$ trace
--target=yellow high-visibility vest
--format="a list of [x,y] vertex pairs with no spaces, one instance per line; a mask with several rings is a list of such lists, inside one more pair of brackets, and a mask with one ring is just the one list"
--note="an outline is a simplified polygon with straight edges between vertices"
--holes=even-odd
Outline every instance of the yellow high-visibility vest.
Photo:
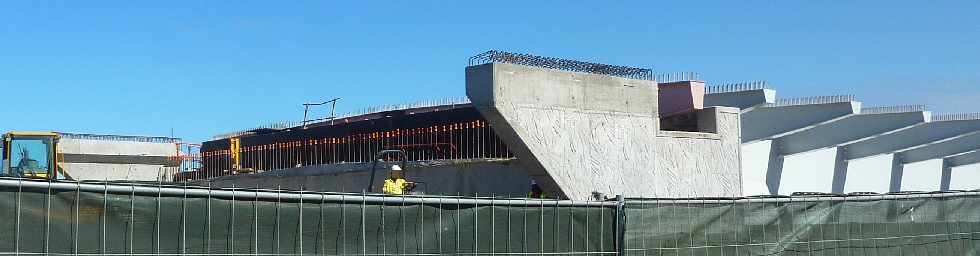
[[384,180],[383,192],[389,194],[401,195],[405,193],[405,189],[408,184],[407,180],[401,178],[395,179],[389,179]]

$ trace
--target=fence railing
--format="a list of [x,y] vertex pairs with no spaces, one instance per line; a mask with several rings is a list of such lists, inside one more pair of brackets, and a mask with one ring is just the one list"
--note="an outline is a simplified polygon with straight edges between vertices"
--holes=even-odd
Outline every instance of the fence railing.
[[126,255],[141,254],[164,255],[307,255],[487,255],[491,254],[544,255],[568,254],[585,255],[617,254],[615,240],[617,202],[583,202],[529,199],[398,196],[244,189],[212,189],[204,187],[186,187],[182,185],[50,182],[15,179],[0,179],[0,250],[0,254],[89,255]]
[[766,198],[629,200],[626,204],[625,249],[627,255],[976,255],[980,246],[980,192],[958,192],[951,193],[894,194],[876,195],[839,195],[819,197],[790,197]]
[[9,255],[206,255],[648,255],[975,255],[980,249],[980,192],[757,198],[646,199],[618,199],[614,201],[574,201],[481,197],[405,196],[248,189],[216,189],[175,184],[142,184],[61,182],[0,178],[0,254]]

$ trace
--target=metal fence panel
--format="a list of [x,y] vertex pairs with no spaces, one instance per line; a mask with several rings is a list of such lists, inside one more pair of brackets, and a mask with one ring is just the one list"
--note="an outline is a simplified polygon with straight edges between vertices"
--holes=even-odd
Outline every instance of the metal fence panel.
[[810,197],[705,199],[636,199],[619,201],[585,202],[550,200],[424,196],[396,196],[246,189],[217,189],[156,184],[72,183],[0,178],[0,255],[96,255],[201,255],[205,254],[240,255],[605,255],[976,255],[980,238],[980,192]]
[[201,187],[129,184],[47,182],[15,179],[0,179],[0,231],[0,254],[25,254],[192,255],[211,254],[234,255],[467,255],[501,254],[616,254],[614,240],[615,202],[582,202],[524,199],[394,196],[229,189],[219,190]]
[[980,225],[980,192],[936,193],[931,194],[773,198],[757,199],[734,198],[730,199],[698,199],[686,200],[672,199],[628,200],[625,206],[626,254],[631,255],[976,255]]

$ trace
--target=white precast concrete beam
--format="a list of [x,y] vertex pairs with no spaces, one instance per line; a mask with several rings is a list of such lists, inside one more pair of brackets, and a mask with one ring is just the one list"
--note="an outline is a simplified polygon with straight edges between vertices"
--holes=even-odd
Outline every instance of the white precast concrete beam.
[[956,167],[975,164],[980,162],[980,147],[979,149],[947,157],[943,159],[942,166],[942,174],[940,188],[945,191],[950,190],[950,186],[952,181],[953,168]]
[[776,91],[771,89],[753,89],[755,90],[733,91],[729,91],[705,94],[704,99],[704,104],[706,107],[713,106],[717,106],[736,107],[740,109],[744,112],[748,111],[758,106],[775,103],[776,95],[775,96]]
[[910,128],[886,134],[851,144],[846,146],[847,147],[845,159],[850,160],[863,158],[878,155],[904,151],[930,144],[944,141],[959,136],[980,130],[980,119],[974,119],[970,120],[934,121],[920,124]]
[[955,167],[968,165],[980,163],[980,150],[975,150],[973,151],[947,157],[944,159],[951,167]]
[[780,105],[760,107],[742,114],[742,143],[749,143],[762,140],[778,138],[791,134],[801,132],[827,123],[834,122],[858,113],[860,109],[860,102],[852,101],[818,104]]
[[781,137],[782,154],[790,155],[808,152],[814,150],[844,145],[861,141],[874,136],[912,127],[917,124],[928,122],[931,114],[922,110],[913,112],[868,114],[859,114],[850,116],[837,121],[818,126],[807,130]]
[[[910,128],[930,120],[931,114],[925,111],[897,112],[893,113],[872,111],[872,113],[853,115],[838,121],[826,124],[801,132],[785,136],[778,140],[782,155],[790,155],[803,153],[823,148],[836,147],[833,182],[831,189],[831,193],[843,193],[847,175],[848,164],[846,156],[847,149],[845,145],[858,142],[879,135]],[[872,110],[890,110],[885,108],[873,108]],[[894,109],[903,109],[903,107],[894,107]],[[775,161],[779,164],[783,161]]]
[[934,159],[944,158],[950,156],[977,150],[980,146],[980,131],[977,131],[935,142],[908,150],[895,153],[901,156],[902,162],[904,164],[912,163]]

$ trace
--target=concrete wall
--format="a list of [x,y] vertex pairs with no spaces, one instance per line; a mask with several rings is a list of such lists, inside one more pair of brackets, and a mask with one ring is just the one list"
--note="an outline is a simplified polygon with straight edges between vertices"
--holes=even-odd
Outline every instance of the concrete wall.
[[[454,195],[491,195],[523,197],[529,192],[531,179],[523,168],[513,159],[488,159],[486,160],[465,160],[422,162],[412,162],[406,170],[406,177],[413,182],[423,182],[416,190],[431,194]],[[210,181],[211,185],[216,187],[263,188],[272,189],[276,188],[315,191],[361,192],[366,189],[370,177],[371,163],[359,163],[357,164],[338,164],[309,166],[252,174],[221,177]],[[379,165],[374,188],[375,192],[380,192],[382,183],[387,174],[388,165]],[[209,181],[195,181],[194,183],[207,185]]]
[[950,185],[950,190],[971,190],[980,189],[980,164],[969,165],[961,166],[952,168],[951,174]]
[[659,177],[667,179],[666,186],[658,186],[657,195],[668,197],[725,196],[741,196],[742,188],[739,157],[740,145],[740,129],[739,112],[738,108],[720,107],[714,107],[698,111],[699,125],[705,132],[689,132],[661,131],[658,136],[656,145],[659,149],[657,157],[658,171],[665,174]]
[[493,63],[466,68],[467,94],[476,107],[515,154],[525,165],[530,174],[546,191],[579,200],[586,199],[594,192],[635,196],[656,196],[657,187],[669,186],[669,179],[658,176],[656,160],[656,135],[659,130],[657,107],[657,89],[654,81],[636,80],[584,73],[565,72],[542,68],[498,63]]
[[784,165],[781,179],[779,183],[779,193],[786,195],[792,194],[794,192],[817,192],[828,193],[832,191],[834,174],[834,162],[836,155],[836,149],[833,148],[817,150],[788,156],[784,157]]
[[76,180],[121,180],[144,181],[157,181],[159,177],[164,175],[166,167],[161,165],[125,164],[84,163],[61,163],[62,168],[67,171],[72,178]]
[[729,109],[716,109],[706,115],[724,116],[711,128],[723,130],[719,134],[660,132],[659,124],[657,87],[653,81],[637,80],[594,74],[560,71],[542,68],[500,63],[493,63],[466,68],[467,94],[476,107],[515,154],[527,171],[545,190],[574,199],[587,199],[594,192],[610,195],[619,194],[636,197],[683,196],[696,189],[706,196],[735,196],[740,192],[738,177],[738,140],[727,140],[739,133],[737,111]]
[[172,143],[138,142],[132,141],[96,140],[63,138],[59,140],[59,149],[61,153],[70,154],[112,155],[156,156],[172,156],[176,155],[176,145]]
[[742,183],[743,195],[747,196],[756,195],[768,195],[769,192],[766,181],[767,177],[768,161],[769,154],[772,141],[768,140],[763,140],[742,145],[741,150]]
[[876,156],[852,160],[849,161],[848,166],[847,176],[843,193],[858,192],[868,192],[885,193],[889,191],[891,170],[892,158],[892,154],[885,154]]
[[[831,193],[834,174],[834,162],[838,151],[834,148],[828,148],[784,157],[784,166],[778,190],[779,194],[787,195],[796,192],[816,192]],[[885,193],[889,192],[892,161],[893,154],[882,154],[848,161],[843,193],[858,192],[868,192]],[[770,194],[766,186],[766,172],[771,142],[767,140],[742,145],[743,185],[745,196]],[[942,175],[942,159],[934,159],[904,165],[900,191],[939,191]],[[950,190],[972,190],[980,188],[980,164],[953,168],[950,181]]]
[[167,168],[173,168],[162,162],[169,157],[177,156],[177,146],[173,143],[145,142],[108,140],[61,138],[59,142],[59,153],[64,155],[64,161],[60,166],[75,180],[121,180],[156,181],[165,173]]
[[941,179],[942,175],[942,159],[933,159],[924,161],[906,164],[903,169],[902,181],[900,187],[902,191],[936,191],[940,190]]

